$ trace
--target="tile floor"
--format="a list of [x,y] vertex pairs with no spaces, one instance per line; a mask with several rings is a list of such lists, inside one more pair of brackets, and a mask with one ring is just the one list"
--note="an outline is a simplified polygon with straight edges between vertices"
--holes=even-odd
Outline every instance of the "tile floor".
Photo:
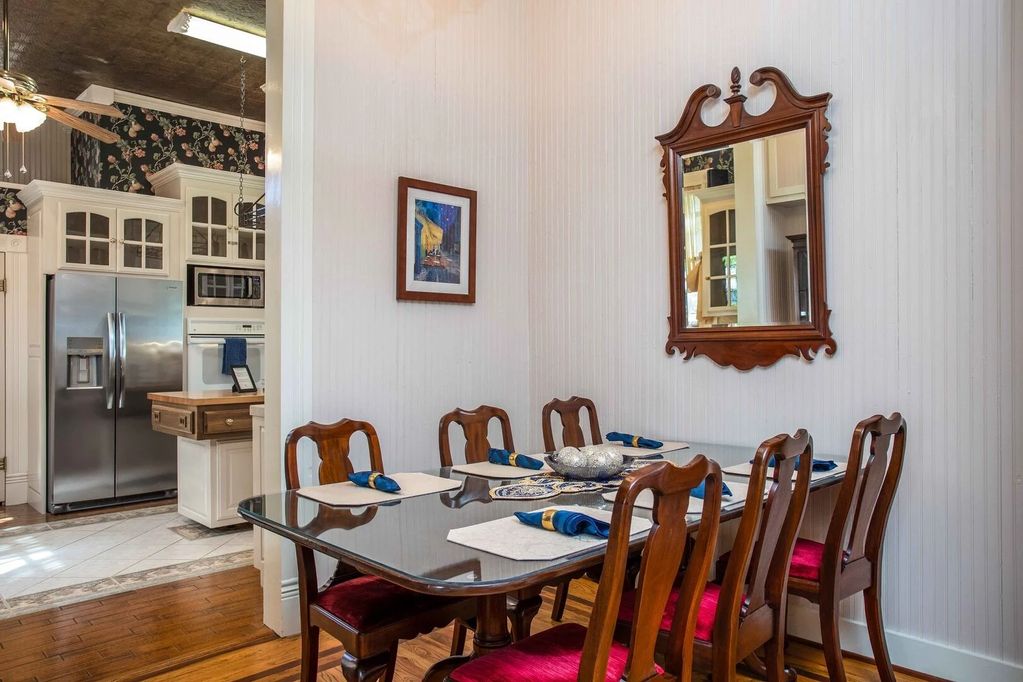
[[[160,507],[138,512],[116,513],[67,521],[54,522],[4,531],[0,536],[0,618],[13,609],[21,612],[33,604],[51,606],[65,602],[62,593],[74,601],[117,590],[111,588],[148,582],[149,578],[160,581],[243,565],[246,555],[251,562],[252,530],[247,526],[239,526],[236,532],[218,533],[192,540],[186,539],[174,531],[172,527],[195,524],[170,508]],[[167,567],[178,567],[183,570],[167,571]]]

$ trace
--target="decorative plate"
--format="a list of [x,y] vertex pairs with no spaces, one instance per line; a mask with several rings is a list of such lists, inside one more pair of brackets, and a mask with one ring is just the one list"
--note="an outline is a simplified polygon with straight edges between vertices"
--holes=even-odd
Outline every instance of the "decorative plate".
[[552,484],[560,493],[571,494],[583,493],[600,491],[604,489],[602,482],[573,480],[556,483]]
[[530,483],[516,483],[497,487],[490,490],[490,495],[493,499],[506,500],[531,500],[544,499],[557,496],[561,492],[552,486]]

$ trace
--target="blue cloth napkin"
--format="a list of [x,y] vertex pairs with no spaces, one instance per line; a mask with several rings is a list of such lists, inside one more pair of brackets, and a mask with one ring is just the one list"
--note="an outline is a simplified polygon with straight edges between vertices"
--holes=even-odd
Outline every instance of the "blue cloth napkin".
[[[836,469],[838,465],[834,460],[824,460],[812,459],[812,472],[824,472]],[[768,467],[775,467],[775,459],[773,456],[768,463]],[[796,460],[796,470],[799,466],[799,457]],[[751,464],[755,461],[751,458],[750,462]]]
[[656,449],[662,447],[663,443],[655,440],[629,434],[615,432],[611,432],[605,435],[607,440],[619,442],[627,446],[651,449]]
[[[705,494],[705,481],[703,481],[695,488],[691,489],[690,495],[699,499],[703,499]],[[722,496],[732,496],[732,492],[724,481],[722,481]]]
[[515,517],[523,523],[532,526],[558,532],[570,536],[586,534],[605,539],[609,537],[610,524],[582,513],[564,510],[545,510],[533,512],[515,512]]
[[544,463],[538,459],[517,453],[517,452],[493,448],[488,449],[488,461],[493,464],[508,465],[523,468],[537,470],[541,469]]
[[230,376],[232,366],[247,365],[247,342],[245,338],[229,337],[225,339],[222,363],[222,373]]
[[397,482],[383,474],[371,471],[362,471],[353,473],[348,475],[349,480],[358,486],[372,488],[384,492],[395,493],[400,491],[401,489]]

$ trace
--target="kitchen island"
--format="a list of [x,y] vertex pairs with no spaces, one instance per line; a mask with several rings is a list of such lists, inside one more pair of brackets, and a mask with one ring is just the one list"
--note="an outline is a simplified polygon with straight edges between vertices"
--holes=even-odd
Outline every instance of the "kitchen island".
[[152,403],[152,429],[177,436],[178,513],[210,528],[217,528],[242,522],[236,511],[237,502],[252,495],[253,486],[251,406],[264,403],[264,393],[234,393],[228,390],[194,392],[182,391],[149,393],[148,397]]

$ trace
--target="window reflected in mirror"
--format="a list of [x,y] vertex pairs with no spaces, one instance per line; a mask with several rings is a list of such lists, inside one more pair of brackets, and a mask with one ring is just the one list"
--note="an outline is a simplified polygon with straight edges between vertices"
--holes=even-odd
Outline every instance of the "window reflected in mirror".
[[686,328],[696,328],[810,324],[810,274],[807,256],[806,145],[805,129],[800,129],[680,156],[685,294]]

